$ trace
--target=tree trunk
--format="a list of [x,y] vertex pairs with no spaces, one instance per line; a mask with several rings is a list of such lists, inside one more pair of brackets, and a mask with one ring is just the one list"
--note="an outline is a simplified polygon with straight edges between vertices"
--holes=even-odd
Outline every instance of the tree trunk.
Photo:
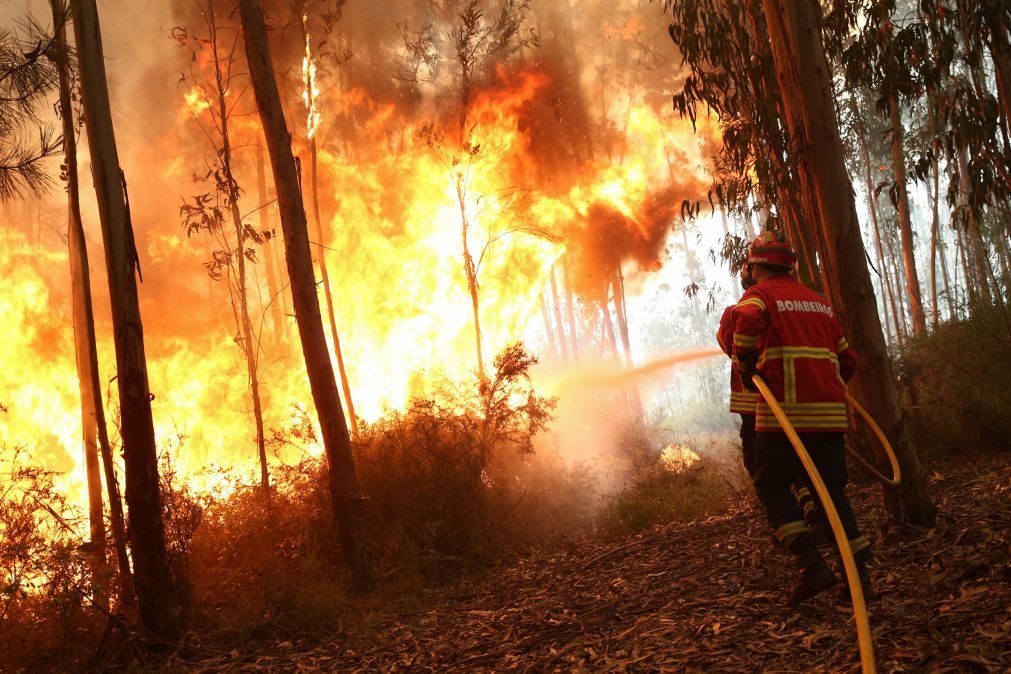
[[336,326],[336,321],[333,301],[325,253],[325,241],[319,207],[317,183],[317,170],[318,160],[315,138],[311,137],[309,141],[311,163],[310,186],[316,236],[318,240],[318,257],[328,314],[330,329],[344,396],[346,402],[351,431],[356,440],[360,435],[357,417],[355,411],[338,332]]
[[601,309],[607,340],[611,350],[612,358],[617,362],[621,362],[621,358],[617,343],[615,331],[612,320],[606,296],[601,304]]
[[893,94],[888,97],[889,116],[891,127],[891,149],[896,195],[896,203],[902,246],[907,292],[914,334],[920,336],[926,332],[926,324],[916,264],[914,243],[906,180],[904,141],[904,132],[897,95]]
[[927,184],[928,196],[931,206],[931,260],[930,279],[932,306],[932,323],[935,331],[939,325],[940,318],[937,277],[936,271],[937,267],[938,245],[940,235],[939,190],[939,160],[938,155],[940,147],[936,137],[936,115],[932,99],[928,101],[928,129],[931,136],[936,138],[932,142],[932,148],[931,177]]
[[134,565],[134,581],[142,624],[147,631],[160,638],[174,639],[181,633],[179,609],[169,570],[159,487],[157,456],[141,319],[135,272],[139,273],[139,261],[130,217],[124,175],[119,165],[106,80],[98,14],[95,0],[75,0],[71,3],[79,60],[82,99],[105,248],[114,331],[121,418],[121,430],[126,472],[126,497]]
[[983,15],[989,29],[990,37],[989,43],[998,93],[998,100],[1003,114],[1005,134],[1009,131],[1011,126],[1011,27],[1007,23],[1007,10],[1003,0],[984,0],[984,5]]
[[944,287],[943,294],[947,307],[949,320],[953,321],[957,320],[957,316],[953,294],[955,289],[950,278],[946,252],[947,246],[942,237],[939,236],[938,247],[938,252]]
[[91,554],[94,560],[94,583],[100,603],[106,604],[101,578],[107,565],[105,524],[99,456],[96,409],[102,405],[100,390],[94,385],[98,380],[98,364],[93,315],[87,250],[80,208],[77,162],[76,135],[71,101],[72,93],[69,58],[65,26],[67,19],[65,2],[61,0],[50,0],[53,17],[54,35],[59,53],[59,111],[62,119],[68,201],[68,248],[70,267],[74,341],[81,407],[83,444],[88,492]]
[[257,106],[264,129],[279,205],[293,304],[312,394],[319,419],[328,466],[331,506],[341,533],[343,551],[359,587],[371,586],[371,575],[367,554],[362,513],[362,498],[359,494],[352,447],[339,396],[330,359],[320,312],[304,210],[295,161],[291,151],[291,138],[285,119],[270,56],[261,0],[240,0],[239,8],[244,37],[244,45]]
[[[121,607],[133,606],[136,600],[126,543],[124,516],[106,423],[100,379],[87,247],[80,210],[76,136],[71,100],[72,89],[68,62],[61,62],[60,67],[60,113],[63,121],[69,213],[68,224],[68,245],[71,270],[72,302],[76,358],[82,407],[82,426],[86,456],[92,542],[97,542],[96,556],[106,561],[104,524],[97,451],[100,447],[110,506],[110,520],[117,563]],[[67,54],[66,25],[69,19],[64,1],[51,0],[56,38],[62,54]]]
[[803,160],[797,169],[808,174],[817,200],[809,210],[819,218],[826,250],[820,251],[828,269],[828,292],[843,322],[849,340],[860,353],[862,366],[851,384],[855,395],[873,414],[887,434],[901,462],[904,480],[900,490],[886,490],[886,501],[890,511],[902,520],[922,525],[933,525],[936,513],[928,491],[924,472],[910,440],[904,411],[900,405],[875,300],[857,215],[852,187],[846,169],[843,148],[839,133],[830,71],[821,41],[820,8],[813,0],[763,0],[768,23],[777,78],[781,87],[787,126],[792,137],[805,148]]
[[[280,344],[284,334],[284,327],[282,305],[283,300],[278,287],[273,250],[274,238],[272,233],[270,238],[264,242],[263,246],[272,322],[276,340]],[[264,151],[263,146],[257,146],[256,170],[257,176],[258,199],[260,204],[259,213],[260,230],[274,232],[268,217],[268,201],[266,183]]]
[[474,326],[477,366],[479,378],[484,382],[485,372],[483,364],[483,358],[482,337],[480,323],[479,298],[479,290],[476,265],[470,249],[469,238],[469,222],[466,210],[466,202],[463,187],[464,177],[454,168],[454,183],[460,211],[462,248],[465,276],[471,301]]
[[228,109],[225,96],[226,91],[217,44],[217,29],[213,3],[209,1],[207,5],[208,23],[211,34],[211,46],[214,64],[218,120],[222,143],[220,157],[227,191],[228,205],[235,232],[236,242],[233,254],[236,261],[236,286],[234,292],[229,286],[229,295],[238,300],[239,312],[237,317],[242,338],[241,346],[246,363],[248,381],[254,415],[257,451],[261,474],[260,487],[265,498],[270,499],[269,471],[265,446],[264,427],[258,375],[258,343],[255,338],[249,314],[248,303],[245,245],[246,236],[238,204],[239,189],[232,170],[232,160],[228,121]]

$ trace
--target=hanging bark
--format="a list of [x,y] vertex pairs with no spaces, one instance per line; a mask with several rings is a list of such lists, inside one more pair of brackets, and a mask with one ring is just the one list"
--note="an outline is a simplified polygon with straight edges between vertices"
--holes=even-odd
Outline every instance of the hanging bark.
[[331,504],[335,520],[340,529],[343,552],[358,585],[363,588],[371,585],[371,574],[366,550],[361,497],[358,488],[352,447],[330,359],[320,312],[305,214],[295,161],[291,151],[291,138],[284,115],[270,56],[261,0],[240,0],[239,7],[245,50],[255,97],[268,148],[280,212],[293,304],[312,394],[320,424],[322,438],[327,459]]
[[844,324],[848,338],[860,354],[862,366],[851,384],[855,396],[870,410],[889,437],[903,468],[903,484],[900,490],[886,490],[886,501],[892,513],[903,520],[923,525],[933,524],[936,513],[927,488],[924,472],[910,440],[904,411],[900,406],[872,286],[838,126],[830,71],[821,41],[820,8],[813,0],[763,0],[789,133],[805,149],[797,170],[808,175],[817,201],[808,211],[819,215],[825,249],[819,252],[828,269],[826,289]]
[[[62,0],[50,0],[53,18],[56,46],[59,51],[59,111],[62,119],[68,204],[68,248],[70,267],[74,341],[81,407],[83,443],[88,494],[91,553],[95,562],[94,573],[96,587],[101,585],[101,577],[107,564],[106,547],[106,536],[99,455],[97,422],[99,414],[96,410],[102,405],[100,391],[95,385],[98,381],[97,356],[87,251],[80,208],[79,185],[76,157],[76,132],[71,101],[72,89],[70,74],[69,51],[66,39],[66,6]],[[100,601],[104,602],[104,592],[99,591]]]
[[229,115],[225,97],[226,89],[217,43],[217,29],[213,3],[209,1],[206,7],[214,67],[219,131],[222,143],[220,155],[227,193],[228,206],[235,232],[235,248],[233,256],[236,261],[235,290],[229,289],[230,296],[237,302],[239,310],[237,316],[242,339],[240,346],[245,358],[248,382],[254,416],[257,452],[260,468],[260,486],[265,498],[270,498],[269,471],[265,443],[263,415],[258,372],[258,342],[255,338],[249,314],[246,265],[246,245],[247,236],[238,205],[239,187],[232,170],[232,156],[228,120]]
[[325,241],[320,212],[317,183],[317,152],[315,138],[309,140],[311,165],[310,180],[310,187],[316,237],[318,248],[318,258],[326,302],[332,341],[337,362],[344,398],[347,404],[348,416],[353,437],[357,439],[360,434],[357,417],[355,411],[339,336],[336,324],[335,312],[325,253]]
[[906,180],[904,134],[897,94],[893,93],[888,97],[889,117],[891,128],[891,149],[893,169],[895,180],[895,200],[902,245],[902,250],[907,291],[906,295],[909,305],[914,334],[919,336],[925,333],[926,325],[915,258],[915,251]]
[[[312,118],[316,108],[315,83],[312,79],[313,75],[305,73],[304,77],[309,78],[305,85],[305,97],[310,116],[310,126],[307,133],[310,153],[310,191],[318,250],[318,260],[320,268],[332,340],[352,434],[356,440],[359,436],[359,428],[337,327],[332,292],[326,259],[326,248],[318,195],[318,154],[316,140],[316,129]],[[306,46],[306,60],[308,64],[312,57],[305,25],[305,15],[302,16],[302,39]]]
[[179,609],[169,571],[159,487],[157,457],[136,276],[139,271],[139,261],[130,218],[124,175],[119,164],[106,79],[98,13],[95,0],[73,0],[71,4],[79,59],[82,99],[105,249],[114,332],[121,419],[121,431],[126,473],[126,499],[128,506],[131,547],[134,564],[134,583],[142,624],[147,631],[158,637],[172,639],[181,634]]
[[258,197],[260,205],[259,212],[259,222],[261,231],[271,231],[271,236],[263,245],[264,256],[273,331],[278,345],[282,341],[284,333],[284,326],[282,309],[283,299],[278,287],[273,250],[274,242],[273,230],[268,215],[268,201],[266,181],[264,150],[262,146],[257,146],[256,165]]

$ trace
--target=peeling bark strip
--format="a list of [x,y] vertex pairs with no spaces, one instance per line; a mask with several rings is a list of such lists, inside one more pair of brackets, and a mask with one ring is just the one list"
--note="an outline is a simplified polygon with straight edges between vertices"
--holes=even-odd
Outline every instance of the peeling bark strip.
[[358,585],[363,588],[371,585],[371,573],[366,555],[365,534],[362,518],[362,499],[359,493],[351,443],[328,351],[316,288],[305,210],[302,200],[295,160],[291,151],[291,138],[284,115],[270,56],[261,0],[240,0],[239,5],[245,51],[250,71],[250,76],[271,162],[281,221],[294,310],[312,395],[321,427],[321,433],[327,459],[331,504],[335,520],[340,530],[343,552]]
[[53,17],[56,44],[60,50],[59,77],[59,109],[62,120],[68,205],[68,248],[71,277],[71,290],[75,353],[81,402],[82,428],[89,506],[90,540],[96,565],[96,577],[100,576],[106,564],[104,507],[98,453],[97,407],[101,407],[100,391],[92,383],[97,381],[97,361],[87,252],[80,209],[76,138],[71,100],[70,66],[65,27],[66,19],[65,4],[59,0],[50,0]]
[[72,0],[71,5],[78,51],[82,97],[104,243],[113,321],[121,415],[121,429],[126,475],[126,494],[134,568],[134,582],[143,628],[162,639],[173,639],[180,634],[179,610],[169,573],[163,525],[156,448],[136,276],[136,251],[133,242],[111,115],[98,14],[95,0]]
[[861,366],[851,386],[855,397],[868,408],[885,431],[899,456],[904,478],[901,489],[886,491],[886,500],[893,514],[905,521],[923,525],[933,524],[936,514],[919,460],[910,440],[905,416],[898,400],[868,267],[838,126],[829,68],[821,41],[820,9],[814,0],[762,0],[771,40],[777,79],[781,90],[786,123],[791,135],[807,148],[799,171],[809,176],[816,204],[809,210],[818,214],[824,244],[820,252],[829,272],[826,277],[828,293],[845,327],[848,338],[860,354]]

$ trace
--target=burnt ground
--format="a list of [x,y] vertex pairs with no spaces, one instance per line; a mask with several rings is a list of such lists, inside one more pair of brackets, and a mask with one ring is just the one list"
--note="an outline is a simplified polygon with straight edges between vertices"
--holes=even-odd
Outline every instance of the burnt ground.
[[[794,612],[780,601],[790,560],[774,550],[759,510],[751,503],[740,503],[702,521],[661,527],[620,542],[574,541],[566,549],[539,553],[476,581],[443,588],[419,600],[426,609],[384,615],[365,633],[338,635],[332,643],[309,646],[284,642],[256,652],[176,659],[170,666],[207,671],[615,671],[698,671],[745,672],[858,671],[859,661],[852,610],[831,591]],[[979,458],[959,457],[936,462],[930,472],[939,511],[937,528],[920,530],[892,525],[882,509],[879,487],[867,484],[850,488],[865,529],[876,543],[875,586],[879,596],[870,610],[880,672],[970,672],[1011,671],[1011,454]]]

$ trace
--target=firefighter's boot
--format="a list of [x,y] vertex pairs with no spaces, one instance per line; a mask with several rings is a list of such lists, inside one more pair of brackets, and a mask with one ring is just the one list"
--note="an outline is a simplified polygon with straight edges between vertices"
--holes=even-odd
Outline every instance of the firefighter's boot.
[[816,547],[821,548],[830,547],[833,543],[831,528],[825,517],[824,513],[808,487],[798,482],[790,488],[797,501],[798,506],[802,509],[804,520],[807,525],[810,536]]
[[[859,578],[865,601],[871,601],[876,597],[871,580],[870,572],[868,566],[873,557],[872,553],[870,548],[865,548],[853,554],[854,556]],[[848,578],[844,574],[845,583],[839,588],[840,598],[847,602],[851,601],[851,596],[848,582]]]
[[801,570],[800,577],[791,590],[787,600],[789,605],[794,606],[834,586],[838,581],[837,577],[824,560],[808,534],[806,532],[800,534],[790,543],[789,548],[797,559]]

